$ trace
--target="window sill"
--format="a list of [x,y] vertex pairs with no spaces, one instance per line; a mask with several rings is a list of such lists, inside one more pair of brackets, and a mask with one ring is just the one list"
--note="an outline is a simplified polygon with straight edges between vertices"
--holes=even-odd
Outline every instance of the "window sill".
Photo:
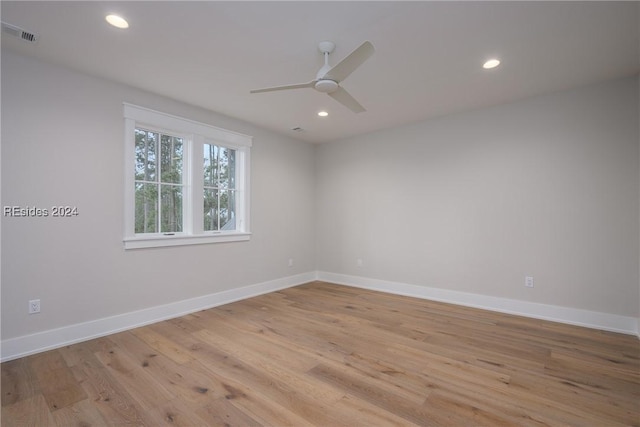
[[250,240],[251,233],[243,232],[225,233],[194,235],[182,235],[168,236],[162,235],[129,237],[123,240],[125,250],[136,249],[166,247],[205,244],[222,243],[229,242],[246,241]]

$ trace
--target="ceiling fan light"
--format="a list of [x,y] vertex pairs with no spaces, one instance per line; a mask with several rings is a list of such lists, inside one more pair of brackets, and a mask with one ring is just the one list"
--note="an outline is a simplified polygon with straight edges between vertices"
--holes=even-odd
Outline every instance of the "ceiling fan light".
[[486,69],[492,69],[496,67],[500,64],[500,60],[493,58],[488,60],[483,64],[483,68]]
[[121,29],[125,29],[129,27],[128,23],[125,19],[120,16],[114,14],[110,14],[105,17],[105,19],[109,24],[113,26]]

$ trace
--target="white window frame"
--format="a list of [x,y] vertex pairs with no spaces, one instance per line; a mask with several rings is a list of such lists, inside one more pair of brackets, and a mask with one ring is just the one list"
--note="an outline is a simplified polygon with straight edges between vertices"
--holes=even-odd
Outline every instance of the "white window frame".
[[[253,137],[206,124],[127,103],[124,103],[124,158],[125,164],[124,195],[124,249],[133,249],[242,241],[250,240],[250,151]],[[183,208],[183,231],[174,233],[135,233],[135,131],[137,127],[160,131],[183,138],[183,177],[184,181]],[[231,231],[204,231],[203,214],[203,144],[212,144],[236,150],[236,229]]]

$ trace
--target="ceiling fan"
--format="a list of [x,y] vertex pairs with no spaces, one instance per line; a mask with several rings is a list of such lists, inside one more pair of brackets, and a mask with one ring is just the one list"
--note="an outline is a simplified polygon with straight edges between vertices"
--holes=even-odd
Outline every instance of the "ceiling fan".
[[328,41],[319,42],[318,48],[324,56],[324,65],[318,72],[315,79],[307,83],[289,85],[265,88],[250,91],[250,93],[258,93],[283,90],[305,88],[313,88],[320,92],[326,93],[331,97],[345,106],[356,113],[367,111],[339,84],[345,79],[372,55],[376,51],[370,41],[366,41],[333,67],[329,65],[328,58],[335,48],[335,43]]

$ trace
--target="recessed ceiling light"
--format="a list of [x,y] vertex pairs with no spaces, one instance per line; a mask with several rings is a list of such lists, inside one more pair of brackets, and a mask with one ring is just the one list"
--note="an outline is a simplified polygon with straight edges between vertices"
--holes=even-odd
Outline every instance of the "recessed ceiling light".
[[123,18],[119,16],[114,14],[110,14],[105,17],[106,21],[113,26],[114,26],[121,29],[125,29],[129,27],[129,25],[127,21]]
[[501,62],[497,59],[489,59],[483,64],[483,68],[486,69],[491,69],[497,67],[500,63]]
[[319,113],[318,111],[318,116],[323,117],[324,117],[328,116],[328,112],[324,111],[320,111]]

